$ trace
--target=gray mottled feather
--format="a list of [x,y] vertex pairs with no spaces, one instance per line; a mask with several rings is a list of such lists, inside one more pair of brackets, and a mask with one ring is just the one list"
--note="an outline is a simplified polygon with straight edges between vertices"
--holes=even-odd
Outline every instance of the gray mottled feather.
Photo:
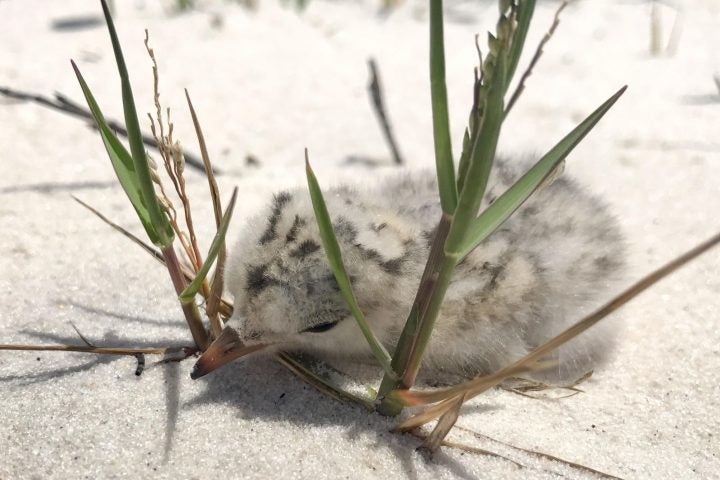
[[[620,279],[624,265],[624,243],[617,225],[603,203],[567,178],[560,178],[534,196],[458,266],[442,308],[424,362],[431,372],[467,376],[494,371],[513,361],[581,318],[581,314]],[[368,357],[370,351],[346,308],[325,259],[307,191],[299,190],[277,194],[268,209],[249,222],[232,255],[228,270],[228,287],[235,296],[236,313],[231,323],[248,342],[277,342],[277,348],[308,350],[343,357]],[[327,192],[325,197],[356,295],[372,329],[390,350],[395,345],[414,297],[440,214],[435,177],[428,172],[402,175],[388,180],[374,190],[361,190],[342,185]],[[570,381],[592,369],[605,355],[612,337],[611,329],[596,327],[558,350],[556,367],[535,376],[547,381]],[[483,205],[493,202],[527,167],[526,162],[497,161]],[[334,322],[338,324],[318,334],[305,329]]]

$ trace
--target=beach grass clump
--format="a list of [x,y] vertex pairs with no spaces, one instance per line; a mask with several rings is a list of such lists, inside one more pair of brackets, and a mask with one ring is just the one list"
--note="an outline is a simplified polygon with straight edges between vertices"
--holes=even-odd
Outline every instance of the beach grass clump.
[[[492,169],[504,121],[525,87],[526,81],[559,21],[557,15],[516,86],[511,90],[536,5],[536,0],[499,0],[499,18],[494,32],[488,34],[486,51],[475,71],[470,114],[457,163],[454,159],[450,132],[446,82],[442,0],[430,0],[430,68],[433,132],[438,193],[442,211],[420,283],[398,344],[391,351],[374,336],[354,295],[320,186],[305,150],[306,178],[326,257],[348,307],[384,374],[377,392],[370,387],[364,396],[339,387],[329,377],[342,378],[343,374],[332,367],[302,354],[278,353],[275,358],[296,375],[337,400],[351,402],[386,415],[398,415],[405,406],[426,408],[403,421],[397,428],[405,432],[437,419],[433,432],[425,437],[425,446],[433,450],[442,444],[457,420],[462,404],[508,378],[547,367],[543,359],[548,353],[589,328],[670,273],[720,242],[719,234],[636,283],[601,308],[515,362],[490,375],[478,377],[448,388],[420,391],[412,390],[442,304],[457,265],[505,222],[538,189],[552,180],[559,173],[567,156],[599,122],[626,90],[622,86],[544,154],[520,179],[483,211],[479,209]],[[145,44],[153,65],[155,114],[147,114],[159,156],[157,162],[146,153],[128,73],[115,27],[105,0],[101,0],[118,69],[129,151],[108,125],[89,87],[74,61],[72,65],[115,173],[149,239],[150,245],[103,217],[97,210],[83,203],[106,222],[138,244],[166,266],[195,345],[176,349],[103,348],[87,343],[82,346],[52,346],[0,345],[0,349],[77,351],[118,355],[134,355],[180,353],[186,356],[206,351],[232,313],[232,304],[222,298],[225,237],[237,197],[237,188],[224,211],[198,116],[186,90],[186,98],[195,129],[212,202],[216,228],[215,236],[204,258],[194,228],[190,200],[185,189],[185,159],[179,143],[174,137],[169,109],[160,107],[157,63],[146,32]],[[238,357],[259,349],[250,347],[233,353]],[[174,203],[166,183],[169,179],[178,203]],[[204,317],[199,306],[204,305]]]

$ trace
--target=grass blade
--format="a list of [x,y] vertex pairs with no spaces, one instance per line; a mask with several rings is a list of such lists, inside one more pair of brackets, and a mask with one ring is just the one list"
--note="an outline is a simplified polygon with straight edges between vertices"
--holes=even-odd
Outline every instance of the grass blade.
[[464,238],[467,227],[476,216],[485,191],[494,159],[503,119],[503,97],[505,81],[505,55],[500,54],[489,82],[481,126],[477,135],[472,141],[472,147],[466,179],[459,198],[453,221],[445,246],[445,251],[450,254],[457,251]]
[[[219,191],[213,168],[211,164],[203,132],[188,91],[189,90],[185,89],[186,98],[195,129],[196,135],[200,148],[204,169],[209,186],[217,228],[219,229],[222,222],[222,210]],[[217,266],[213,278],[207,303],[206,310],[214,337],[219,336],[222,329],[222,324],[217,313],[220,306],[224,282],[223,274],[226,257],[225,243],[223,242],[218,255]]]
[[445,80],[445,68],[442,0],[430,0],[430,70],[433,125],[433,132],[439,192],[443,212],[452,215],[456,208],[458,199],[451,145],[446,81]]
[[628,87],[624,86],[599,107],[545,155],[522,177],[505,192],[476,219],[472,223],[458,251],[460,258],[465,257],[506,220],[510,217],[515,210],[521,206],[590,131],[609,110],[625,91]]
[[174,236],[170,223],[161,208],[157,199],[150,173],[146,154],[141,133],[128,73],[115,27],[109,9],[105,0],[101,0],[102,7],[112,44],[116,62],[121,80],[121,85],[124,114],[129,143],[138,185],[151,222],[155,229],[158,245],[164,247],[171,244]]
[[518,65],[520,59],[536,4],[536,0],[520,0],[517,9],[517,25],[508,57],[505,91],[506,94]]
[[223,216],[221,224],[212,242],[206,259],[201,268],[191,283],[183,290],[179,296],[182,303],[192,302],[194,298],[204,281],[221,248],[224,244],[225,238],[235,205],[238,189],[235,187],[229,204]]
[[71,63],[96,124],[116,175],[121,185],[137,214],[150,240],[156,245],[161,241],[152,223],[149,212],[145,204],[135,172],[135,167],[130,154],[109,128],[101,111],[92,93],[75,63],[71,60]]
[[309,163],[308,153],[306,148],[305,153],[307,180],[317,223],[319,228],[322,242],[328,261],[345,300],[357,322],[371,349],[373,354],[384,370],[387,375],[398,378],[391,366],[391,357],[385,348],[377,339],[370,329],[358,304],[354,294],[343,262],[340,248],[333,230],[331,220],[320,188],[316,177]]
[[374,410],[374,403],[372,398],[368,397],[363,397],[345,390],[336,385],[331,381],[331,377],[347,377],[347,375],[335,369],[331,366],[305,355],[296,355],[285,353],[279,353],[275,358],[284,366],[301,379],[318,390],[322,393],[341,402],[357,404],[369,411]]

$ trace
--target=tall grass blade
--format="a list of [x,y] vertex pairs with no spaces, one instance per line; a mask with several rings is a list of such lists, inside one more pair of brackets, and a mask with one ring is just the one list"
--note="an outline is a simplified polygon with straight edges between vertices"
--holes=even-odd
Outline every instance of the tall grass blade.
[[[215,176],[214,170],[211,164],[204,135],[199,120],[187,89],[185,89],[186,98],[193,122],[197,138],[200,148],[204,169],[209,186],[217,228],[220,228],[222,221],[222,210],[218,185]],[[223,274],[226,257],[225,243],[223,243],[218,254],[217,266],[212,280],[208,301],[207,299],[206,311],[210,323],[213,336],[216,337],[220,335],[222,328],[222,323],[218,316],[224,284],[224,278]]]
[[107,25],[121,81],[121,86],[124,114],[130,150],[135,168],[135,173],[143,200],[153,226],[158,237],[158,245],[164,247],[171,244],[174,236],[171,226],[158,201],[152,181],[137,114],[128,73],[115,27],[106,0],[100,0]]
[[477,218],[473,220],[464,240],[460,246],[458,252],[461,259],[473,250],[505,221],[509,218],[516,209],[520,207],[578,144],[594,127],[626,90],[627,86],[624,86],[600,106],[547,153],[522,177],[504,193]]
[[235,187],[229,204],[224,214],[219,228],[212,242],[205,261],[193,280],[181,293],[179,297],[182,302],[187,302],[192,301],[203,283],[212,265],[217,257],[219,252],[224,244],[225,238],[233,212],[237,196],[238,189]]
[[160,241],[160,237],[151,221],[150,215],[143,198],[135,171],[135,167],[131,155],[113,133],[110,129],[92,93],[75,63],[71,60],[71,63],[96,124],[116,175],[121,185],[137,214],[150,240],[157,245]]
[[486,189],[494,159],[503,119],[504,103],[503,98],[505,82],[505,55],[500,54],[488,85],[487,98],[484,108],[482,124],[476,138],[472,139],[472,147],[466,179],[459,198],[453,221],[445,246],[446,253],[454,254],[464,239],[464,233],[470,223],[477,215],[483,195]]
[[438,185],[442,209],[447,215],[452,215],[457,205],[457,189],[455,181],[455,169],[452,156],[446,83],[445,78],[445,67],[443,21],[443,0],[430,0],[430,69],[433,130]]
[[323,246],[329,263],[342,294],[349,308],[356,320],[371,349],[374,356],[383,368],[387,375],[398,378],[391,366],[391,357],[383,345],[379,342],[367,323],[354,295],[342,258],[341,251],[332,227],[331,220],[320,188],[316,177],[309,163],[308,153],[306,148],[305,153],[307,182]]
[[506,94],[510,84],[515,73],[521,56],[535,7],[536,0],[519,0],[517,8],[517,24],[515,32],[508,56],[505,91]]

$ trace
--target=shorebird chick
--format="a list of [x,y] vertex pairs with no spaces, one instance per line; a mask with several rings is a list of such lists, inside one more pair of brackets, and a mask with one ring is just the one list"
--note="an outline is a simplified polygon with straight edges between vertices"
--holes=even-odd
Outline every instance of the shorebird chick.
[[[594,299],[619,279],[624,265],[624,244],[618,226],[601,201],[587,193],[571,180],[562,177],[540,190],[504,224],[457,266],[423,360],[423,368],[437,378],[490,373],[516,360],[578,320]],[[326,259],[307,189],[277,193],[268,209],[250,221],[231,255],[226,274],[228,288],[234,296],[235,311],[222,335],[197,363],[192,375],[195,379],[231,360],[255,350],[305,351],[343,358],[371,358],[370,349],[344,301]],[[341,185],[324,195],[357,300],[374,334],[392,352],[397,342],[414,298],[441,213],[435,176],[428,173],[400,175],[369,191]],[[607,354],[612,333],[598,326],[558,349],[550,360],[554,367],[533,376],[548,382],[571,381],[592,369]],[[519,177],[526,163],[497,159],[483,203],[487,207]]]

